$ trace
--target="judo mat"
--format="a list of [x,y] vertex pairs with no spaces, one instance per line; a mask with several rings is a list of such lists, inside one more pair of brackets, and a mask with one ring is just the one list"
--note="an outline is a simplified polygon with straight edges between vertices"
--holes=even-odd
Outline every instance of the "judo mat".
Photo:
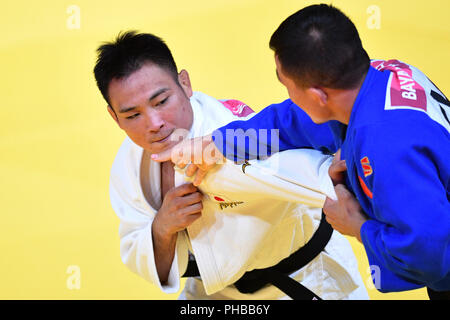
[[[76,0],[72,1],[31,1],[18,0],[3,2],[0,17],[2,40],[0,44],[0,60],[2,64],[0,126],[0,165],[2,228],[0,236],[0,299],[176,299],[178,294],[166,295],[127,269],[119,255],[118,219],[110,206],[108,193],[109,171],[116,152],[125,136],[107,114],[106,105],[97,89],[92,72],[96,57],[95,50],[102,42],[111,40],[121,31],[132,29],[156,34],[168,42],[179,68],[188,70],[194,90],[202,91],[214,97],[240,99],[258,111],[267,105],[287,99],[287,91],[276,79],[273,54],[268,45],[271,34],[284,19],[301,8],[315,2],[294,0],[226,0],[176,1],[132,0],[121,2]],[[450,44],[450,22],[446,13],[450,11],[450,2],[440,1],[337,0],[332,3],[349,15],[359,30],[363,43],[371,58],[402,60],[418,67],[429,76],[444,93],[450,94],[449,60]],[[362,245],[350,239],[359,263],[360,272],[372,299],[427,299],[425,289],[385,294],[378,292],[371,284],[371,272]]]

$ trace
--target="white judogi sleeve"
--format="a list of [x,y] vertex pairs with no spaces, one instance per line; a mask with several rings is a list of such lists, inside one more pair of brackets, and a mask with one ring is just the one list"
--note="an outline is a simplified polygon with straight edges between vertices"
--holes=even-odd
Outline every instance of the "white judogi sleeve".
[[[322,155],[320,151],[309,149],[297,149],[284,151],[273,155],[269,158],[264,160],[252,160],[248,162],[251,165],[245,166],[245,173],[253,178],[258,185],[258,192],[265,193],[271,198],[296,203],[300,203],[314,207],[322,207],[326,197],[337,200],[333,184],[328,174],[328,170],[334,157]],[[271,175],[270,179],[266,178]]]
[[163,285],[159,279],[156,267],[153,248],[152,231],[152,224],[157,211],[148,204],[143,196],[139,183],[139,171],[134,156],[141,157],[142,152],[134,146],[132,142],[127,139],[123,144],[117,156],[111,171],[110,188],[110,198],[112,206],[120,221],[119,231],[120,243],[120,253],[123,263],[132,271],[158,287],[165,293],[176,293],[180,288],[180,278],[186,269],[188,258],[188,246],[185,232],[178,232],[175,255],[169,275],[168,282]]

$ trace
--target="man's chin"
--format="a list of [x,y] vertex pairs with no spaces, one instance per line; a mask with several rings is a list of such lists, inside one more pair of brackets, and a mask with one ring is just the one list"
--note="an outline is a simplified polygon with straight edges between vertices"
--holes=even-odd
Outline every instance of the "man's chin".
[[316,117],[311,117],[310,115],[311,120],[316,124],[322,124],[327,122],[331,120],[329,119],[320,118]]
[[151,154],[157,154],[167,150],[169,150],[174,146],[177,144],[174,142],[168,141],[163,143],[155,142],[150,144],[144,147],[145,150]]
[[328,120],[319,119],[315,119],[311,118],[311,119],[314,123],[320,125],[318,124],[322,124],[328,121]]

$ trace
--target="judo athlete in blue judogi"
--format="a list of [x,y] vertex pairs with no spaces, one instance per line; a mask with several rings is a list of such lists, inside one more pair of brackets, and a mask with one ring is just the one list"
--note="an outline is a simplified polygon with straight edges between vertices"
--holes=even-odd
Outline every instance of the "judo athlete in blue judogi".
[[[291,28],[296,27],[312,37],[326,37],[328,19],[337,14],[333,8],[321,7],[294,14],[283,23],[272,38],[271,43],[277,57],[277,73],[281,81],[288,89],[291,98],[279,104],[270,105],[249,121],[237,121],[219,129],[215,134],[223,136],[224,144],[218,145],[224,155],[230,154],[230,146],[241,139],[227,141],[226,129],[279,129],[279,150],[308,147],[334,153],[340,148],[347,167],[346,185],[353,192],[368,218],[360,227],[360,237],[367,253],[370,265],[378,266],[380,271],[378,289],[383,292],[410,290],[426,286],[430,292],[450,291],[450,104],[441,91],[418,69],[397,60],[382,61],[378,60],[367,61],[367,69],[353,103],[339,109],[332,106],[328,109],[326,104],[345,100],[351,90],[332,89],[328,91],[325,86],[318,83],[298,89],[299,85],[295,81],[295,71],[290,73],[290,56],[284,52],[298,40],[285,38]],[[322,17],[323,25],[308,21],[308,14]],[[344,109],[349,107],[348,119],[341,120]],[[256,157],[249,152],[243,152],[245,159]],[[247,146],[237,146],[239,151]],[[235,154],[232,160],[240,160]],[[303,112],[293,101],[297,101]]]
[[[308,147],[335,154],[340,148],[341,160],[345,160],[347,171],[344,181],[336,182],[337,201],[329,200],[324,209],[330,224],[341,233],[356,237],[363,243],[370,264],[376,272],[373,278],[376,288],[383,292],[405,291],[427,286],[430,299],[450,299],[450,103],[441,91],[420,71],[412,66],[397,60],[370,60],[362,46],[356,27],[341,11],[329,5],[314,5],[302,9],[285,20],[271,37],[270,46],[275,52],[276,70],[279,80],[287,89],[291,99],[268,106],[250,120],[233,122],[215,131],[212,136],[218,150],[229,159],[235,161],[258,158],[263,144],[268,154],[288,149]],[[263,143],[257,134],[245,134],[250,130],[264,132],[274,129],[279,130],[279,138],[276,142],[265,135]],[[204,171],[207,167],[197,166]]]

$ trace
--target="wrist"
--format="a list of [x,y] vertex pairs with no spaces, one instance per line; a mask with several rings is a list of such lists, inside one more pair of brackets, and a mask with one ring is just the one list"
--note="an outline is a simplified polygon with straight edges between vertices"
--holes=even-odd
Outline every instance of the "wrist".
[[173,241],[176,237],[177,232],[173,232],[169,231],[158,223],[160,221],[159,220],[155,218],[152,224],[152,234],[154,241],[155,239],[159,242],[169,243]]
[[365,222],[369,220],[370,219],[368,219],[364,217],[361,222],[357,231],[356,236],[357,240],[361,243],[362,243],[362,238],[361,234],[362,228]]

